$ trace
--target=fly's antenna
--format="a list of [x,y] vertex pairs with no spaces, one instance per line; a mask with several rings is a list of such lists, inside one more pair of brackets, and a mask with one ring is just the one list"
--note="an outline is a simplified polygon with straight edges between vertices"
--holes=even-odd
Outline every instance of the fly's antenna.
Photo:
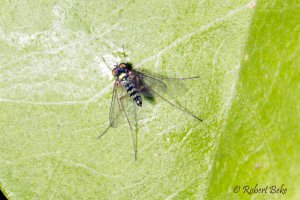
[[125,50],[124,44],[122,44],[122,47],[123,55],[125,59],[127,64],[128,64],[127,56]]
[[122,48],[124,54],[125,52],[124,43],[123,45],[122,43]]
[[111,66],[110,68],[104,57],[102,55],[102,59],[108,68],[112,71]]

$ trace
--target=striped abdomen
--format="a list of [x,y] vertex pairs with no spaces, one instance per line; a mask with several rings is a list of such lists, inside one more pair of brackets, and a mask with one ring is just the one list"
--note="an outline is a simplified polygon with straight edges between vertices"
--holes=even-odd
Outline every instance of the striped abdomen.
[[134,83],[129,81],[126,81],[128,82],[124,85],[127,91],[127,92],[130,96],[133,101],[137,103],[136,104],[139,106],[142,106],[142,99],[139,92],[138,91]]

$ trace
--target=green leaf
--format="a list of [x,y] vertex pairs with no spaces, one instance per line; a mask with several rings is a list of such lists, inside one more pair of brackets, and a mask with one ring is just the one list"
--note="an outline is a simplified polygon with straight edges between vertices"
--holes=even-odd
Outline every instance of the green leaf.
[[[299,88],[300,77],[299,73],[300,55],[299,24],[299,2],[293,1],[265,1],[259,1],[251,27],[248,44],[245,49],[238,81],[236,87],[236,93],[229,112],[215,158],[206,198],[212,199],[299,199],[300,167],[299,147],[300,139],[299,130],[300,112],[299,101],[300,97]],[[267,188],[265,193],[254,193],[247,186],[251,188]],[[239,188],[238,194],[234,193],[234,187]],[[280,192],[280,188],[285,189]],[[278,189],[278,193],[274,192]]]
[[[263,3],[259,10],[270,9],[272,23],[268,23],[269,17],[257,11],[249,36],[249,29],[256,3],[249,1],[102,1],[71,1],[49,1],[13,2],[7,1],[0,4],[0,156],[0,188],[9,199],[196,199],[224,197],[235,198],[250,198],[245,195],[230,192],[236,184],[252,184],[255,172],[246,169],[258,166],[261,174],[257,179],[262,184],[269,184],[268,180],[276,180],[275,184],[286,183],[289,191],[296,187],[297,182],[287,178],[291,175],[296,175],[298,159],[296,155],[295,145],[300,139],[296,137],[298,116],[294,117],[293,113],[300,113],[296,101],[298,94],[293,92],[297,87],[296,76],[290,72],[296,69],[299,42],[294,25],[296,21],[296,9],[289,15],[288,10],[294,7],[288,3],[277,4]],[[140,110],[146,117],[138,122],[138,160],[134,160],[130,131],[126,123],[110,131],[98,141],[97,137],[107,128],[113,82],[111,74],[102,60],[103,55],[110,65],[117,57],[123,45],[135,68],[173,77],[201,76],[201,80],[185,82],[186,90],[179,90],[176,99],[185,107],[203,119],[203,124],[165,103],[145,104]],[[278,25],[281,33],[273,32],[273,24]],[[281,10],[286,18],[282,22],[278,15]],[[280,84],[291,77],[295,77],[286,84]],[[270,44],[277,41],[279,45],[275,48]],[[289,134],[289,140],[285,140],[285,134]],[[281,49],[287,42],[290,46]],[[252,159],[256,151],[259,156]],[[291,197],[298,195],[291,192]]]

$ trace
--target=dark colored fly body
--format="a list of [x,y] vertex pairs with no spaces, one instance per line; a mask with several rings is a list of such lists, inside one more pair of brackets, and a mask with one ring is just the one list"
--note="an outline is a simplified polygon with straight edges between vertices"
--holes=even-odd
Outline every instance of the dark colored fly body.
[[131,71],[126,63],[122,63],[118,65],[113,69],[112,74],[117,77],[116,84],[120,84],[124,87],[125,87],[127,92],[130,97],[138,106],[142,106],[142,99],[140,93],[137,88],[136,81],[133,79],[135,78],[134,75],[132,75]]
[[126,88],[127,92],[130,96],[133,101],[137,103],[136,104],[139,106],[142,106],[142,99],[139,92],[136,87],[134,82],[133,81],[133,80],[128,79],[130,80],[122,81],[121,80],[122,85]]

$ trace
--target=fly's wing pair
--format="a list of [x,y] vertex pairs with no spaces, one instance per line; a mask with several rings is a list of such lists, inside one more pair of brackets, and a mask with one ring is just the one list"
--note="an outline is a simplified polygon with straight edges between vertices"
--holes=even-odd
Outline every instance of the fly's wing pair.
[[[192,117],[198,119],[196,120],[202,121],[202,120],[181,106],[169,100],[164,96],[168,91],[168,87],[165,82],[176,80],[182,81],[191,79],[195,79],[199,77],[179,78],[175,78],[157,77],[139,71],[131,70],[131,72],[133,75],[133,79],[137,88],[144,98],[148,98],[153,99],[159,98],[165,101],[171,105],[184,112]],[[120,116],[124,113],[127,118],[129,113],[126,113],[126,108],[128,108],[128,104],[132,104],[129,106],[136,106],[134,102],[130,99],[128,93],[127,95],[125,87],[120,86],[115,83],[113,91],[109,117],[110,125],[112,127],[117,127],[120,120]],[[133,120],[128,119],[129,122]]]
[[[120,121],[121,121],[120,116],[125,113],[125,117],[129,115],[133,112],[132,106],[137,106],[134,101],[130,99],[129,95],[126,93],[126,89],[122,86],[117,84],[117,81],[114,85],[109,116],[110,126],[113,127],[117,127]],[[151,76],[147,75],[144,73],[137,71],[132,70],[131,73],[133,77],[132,78],[135,83],[139,92],[141,93],[144,98],[156,98],[157,96],[153,91],[157,92],[161,94],[166,93],[167,91],[167,85],[158,78]],[[131,119],[127,119],[132,123],[133,123]]]
[[[154,99],[159,98],[165,101],[176,108],[196,119],[202,122],[202,120],[187,110],[183,107],[167,99],[164,95],[168,91],[168,87],[165,82],[172,80],[178,80],[182,81],[185,80],[198,78],[199,77],[181,78],[174,78],[158,77],[144,73],[139,71],[131,70],[132,78],[139,91],[145,99]],[[132,125],[134,124],[134,115],[137,113],[136,110],[138,106],[131,100],[124,87],[119,85],[115,81],[112,98],[109,117],[110,125],[99,137],[103,136],[107,131],[111,127],[117,127],[120,120],[120,115],[124,114],[129,126],[132,135],[132,139],[134,147],[135,159],[137,154],[137,139],[136,141],[137,135],[136,131],[134,135],[134,129]]]

